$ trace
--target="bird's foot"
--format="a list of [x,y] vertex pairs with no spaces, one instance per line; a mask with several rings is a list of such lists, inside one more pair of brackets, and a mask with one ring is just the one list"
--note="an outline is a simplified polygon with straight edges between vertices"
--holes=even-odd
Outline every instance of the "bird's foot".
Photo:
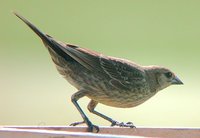
[[95,125],[94,126],[91,122],[89,125],[88,123],[88,132],[98,133],[99,131],[99,127]]
[[[85,124],[89,125],[88,126],[88,132],[92,132],[97,133],[99,132],[99,127],[95,125],[94,125],[90,122],[89,122]],[[80,121],[82,122],[75,122],[69,125],[71,126],[75,126],[80,125],[85,123],[85,121]]]
[[111,124],[111,126],[116,126],[123,127],[136,128],[133,124],[132,122],[126,122],[128,123],[121,122],[121,123],[116,121],[112,121]]
[[88,129],[87,128],[88,132],[98,133],[99,131],[99,127],[95,125],[93,125],[87,118],[85,121],[86,125],[87,123]]

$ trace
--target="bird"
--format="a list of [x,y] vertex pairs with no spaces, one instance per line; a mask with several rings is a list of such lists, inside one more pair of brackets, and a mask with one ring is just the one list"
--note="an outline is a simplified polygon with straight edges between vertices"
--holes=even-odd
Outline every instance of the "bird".
[[73,123],[70,125],[74,126],[85,123],[87,126],[87,132],[99,132],[99,127],[93,124],[83,111],[78,102],[82,97],[88,97],[90,101],[87,107],[90,112],[110,122],[112,126],[127,127],[131,128],[135,127],[131,121],[126,123],[117,121],[101,113],[95,109],[99,103],[101,104],[113,107],[120,108],[129,108],[137,106],[143,103],[149,99],[153,96],[159,91],[166,88],[171,85],[180,85],[184,83],[169,69],[161,66],[155,65],[143,66],[129,60],[105,55],[95,51],[80,47],[81,46],[61,42],[56,40],[49,35],[42,32],[35,26],[30,22],[22,16],[16,12],[13,12],[16,16],[24,22],[34,32],[40,37],[48,51],[59,73],[72,85],[78,90],[71,97],[71,101],[79,112],[83,120],[83,121]]

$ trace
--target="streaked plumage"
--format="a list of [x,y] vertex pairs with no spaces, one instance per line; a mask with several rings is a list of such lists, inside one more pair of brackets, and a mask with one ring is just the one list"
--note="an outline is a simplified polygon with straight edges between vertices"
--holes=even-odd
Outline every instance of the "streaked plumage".
[[[55,65],[60,74],[64,76],[66,80],[78,89],[78,92],[72,96],[72,101],[81,114],[85,122],[88,126],[88,131],[93,131],[94,128],[98,129],[98,127],[93,125],[78,105],[77,100],[85,96],[89,97],[91,100],[88,106],[89,111],[109,121],[114,125],[122,126],[127,127],[133,127],[133,124],[129,123],[119,123],[104,115],[94,110],[94,109],[98,103],[101,103],[109,106],[125,108],[132,107],[136,106],[144,102],[150,98],[154,95],[160,90],[164,89],[172,84],[183,84],[170,70],[163,67],[155,66],[142,66],[132,62],[128,60],[107,56],[75,45],[67,44],[57,41],[52,37],[41,32],[37,28],[24,18],[18,14],[13,13],[28,25],[42,40],[44,44],[48,50]],[[80,122],[72,124],[75,125],[80,124]]]

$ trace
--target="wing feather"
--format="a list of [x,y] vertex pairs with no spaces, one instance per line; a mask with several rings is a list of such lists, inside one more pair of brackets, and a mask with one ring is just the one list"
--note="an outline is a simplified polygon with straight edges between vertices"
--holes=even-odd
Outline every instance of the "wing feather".
[[97,72],[101,74],[101,75],[110,79],[109,83],[115,87],[119,89],[130,89],[139,83],[144,83],[145,79],[145,73],[140,66],[137,65],[129,61],[124,60],[111,57],[105,56],[99,53],[94,52],[89,50],[77,47],[70,47],[66,46],[61,49],[82,65],[89,70],[93,72]]

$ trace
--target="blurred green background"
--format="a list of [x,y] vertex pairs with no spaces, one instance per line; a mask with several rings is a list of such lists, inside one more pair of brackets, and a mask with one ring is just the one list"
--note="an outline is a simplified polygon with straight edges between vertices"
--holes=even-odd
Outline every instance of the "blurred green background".
[[[181,86],[173,86],[161,91],[155,96],[143,104],[134,108],[122,109],[110,107],[102,105],[98,105],[97,110],[117,120],[126,122],[131,121],[137,126],[174,127],[200,127],[200,94],[199,90],[200,82],[200,13],[200,1],[196,0],[170,0],[166,1],[156,0],[98,0],[61,0],[57,1],[39,0],[30,1],[24,0],[0,0],[0,102],[0,125],[67,125],[73,122],[82,120],[78,112],[71,102],[70,97],[77,90],[72,86],[59,75],[53,64],[47,51],[38,37],[23,23],[10,12],[13,10],[17,11],[28,19],[43,31],[49,34],[59,40],[70,43],[75,44],[109,55],[129,59],[142,65],[159,65],[167,67],[174,71],[185,84]],[[89,98],[82,98],[79,103],[94,123],[98,125],[110,125],[109,123],[98,117],[89,113],[86,108]]]

